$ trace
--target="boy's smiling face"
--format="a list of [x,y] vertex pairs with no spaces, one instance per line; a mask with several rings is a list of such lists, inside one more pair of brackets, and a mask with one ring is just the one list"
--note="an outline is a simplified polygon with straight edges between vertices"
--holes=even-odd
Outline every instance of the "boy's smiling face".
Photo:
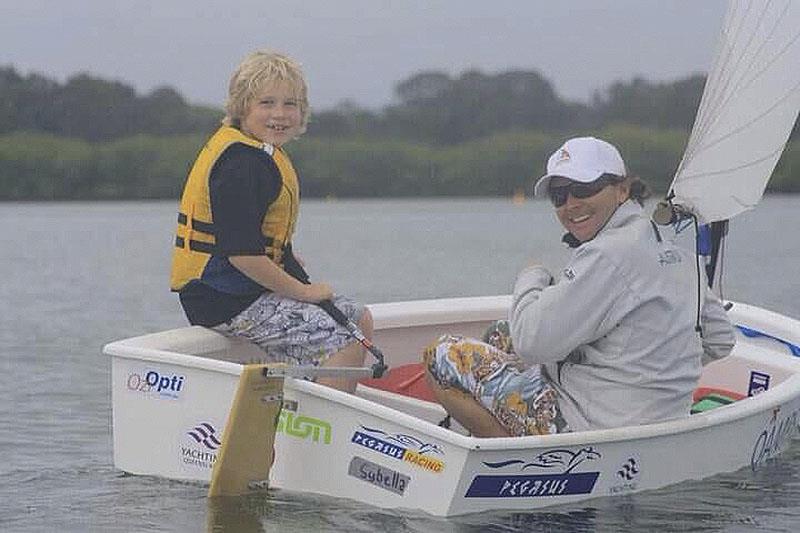
[[251,102],[247,111],[241,122],[241,128],[244,133],[261,141],[279,147],[300,134],[302,123],[301,103],[292,85],[286,81],[274,81],[266,84]]

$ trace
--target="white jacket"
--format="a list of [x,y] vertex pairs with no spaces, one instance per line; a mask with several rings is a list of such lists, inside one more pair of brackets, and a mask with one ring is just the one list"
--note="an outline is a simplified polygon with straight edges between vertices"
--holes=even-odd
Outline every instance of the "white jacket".
[[[519,274],[509,315],[514,351],[530,364],[542,363],[547,376],[558,390],[562,414],[572,430],[597,429],[649,423],[688,415],[703,363],[729,355],[735,341],[733,329],[719,300],[707,286],[704,272],[698,281],[696,256],[665,238],[663,228],[656,229],[637,204],[629,200],[620,206],[595,238],[578,246],[557,283],[543,266],[530,267]],[[697,317],[698,283],[700,283],[702,337],[695,330]]]

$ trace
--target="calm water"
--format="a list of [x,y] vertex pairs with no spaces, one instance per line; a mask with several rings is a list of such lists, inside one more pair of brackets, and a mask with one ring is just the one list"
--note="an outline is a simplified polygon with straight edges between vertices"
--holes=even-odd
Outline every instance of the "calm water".
[[[0,530],[5,531],[415,531],[515,531],[794,531],[800,523],[800,440],[787,453],[754,474],[750,469],[629,497],[597,500],[537,513],[494,513],[443,520],[416,513],[387,511],[347,501],[274,491],[269,497],[245,498],[208,508],[204,486],[124,475],[112,468],[109,359],[101,354],[101,345],[112,340],[185,325],[177,299],[167,291],[167,279],[175,211],[174,202],[135,203],[0,204],[0,411]],[[313,277],[331,282],[337,290],[369,303],[407,299],[508,293],[516,272],[532,258],[556,269],[568,255],[558,243],[559,229],[547,204],[530,202],[518,207],[501,200],[305,202],[296,247],[306,261]],[[759,305],[800,318],[800,197],[767,198],[756,211],[740,216],[733,224],[727,250],[725,296]]]

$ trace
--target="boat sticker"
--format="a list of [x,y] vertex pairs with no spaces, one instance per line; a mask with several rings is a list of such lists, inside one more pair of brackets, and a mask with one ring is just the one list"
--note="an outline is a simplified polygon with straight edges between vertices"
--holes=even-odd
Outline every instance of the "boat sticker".
[[185,380],[185,376],[176,374],[163,374],[151,369],[147,369],[141,372],[133,372],[128,375],[126,383],[126,388],[130,391],[140,393],[152,398],[169,399],[179,399]]
[[180,446],[180,455],[182,462],[186,465],[210,470],[217,458],[217,451],[221,445],[221,437],[214,426],[208,422],[202,422],[197,425],[186,432],[186,444]]
[[411,478],[410,477],[357,456],[354,456],[349,465],[348,474],[361,480],[399,495],[403,495],[406,488],[409,484]]
[[638,480],[641,469],[641,461],[637,455],[631,455],[620,467],[615,473],[614,478],[614,484],[610,486],[608,490],[610,494],[616,494],[633,491],[638,488]]
[[410,463],[415,466],[432,472],[439,473],[444,469],[445,463],[430,455],[433,454],[445,455],[442,449],[438,444],[426,443],[412,436],[403,434],[391,434],[379,429],[371,428],[361,425],[361,431],[355,431],[352,437],[351,442],[372,450],[392,458]]
[[618,477],[626,481],[630,481],[637,477],[639,473],[638,461],[633,457],[628,459],[616,473]]
[[331,443],[332,431],[331,425],[327,421],[302,415],[298,415],[287,409],[283,409],[280,413],[276,432],[304,440],[309,439],[315,443],[322,443],[327,445]]
[[781,408],[777,407],[773,409],[772,415],[765,427],[757,436],[751,457],[751,467],[754,471],[767,460],[777,456],[788,444],[793,437],[800,429],[800,409],[795,410],[786,416],[780,417]]
[[548,450],[537,455],[531,460],[513,459],[496,462],[483,462],[484,466],[497,471],[512,469],[520,473],[533,468],[553,471],[549,473],[525,474],[512,473],[498,474],[481,474],[475,475],[464,497],[500,498],[517,497],[536,497],[587,494],[591,493],[600,474],[600,471],[582,472],[573,472],[577,467],[586,461],[595,461],[602,455],[591,447],[586,447],[576,451],[561,449]]
[[496,462],[483,462],[484,465],[490,468],[502,468],[510,466],[519,466],[520,471],[535,467],[549,469],[556,469],[568,474],[576,467],[585,461],[590,460],[595,460],[601,457],[600,453],[595,451],[593,447],[585,447],[576,452],[566,449],[555,449],[546,451],[539,454],[530,461],[526,461],[518,459]]
[[203,422],[188,432],[188,435],[198,443],[203,445],[206,448],[210,450],[216,450],[221,446],[221,442],[217,436],[215,428],[210,424],[206,422]]
[[748,397],[756,395],[769,389],[770,375],[762,372],[755,371],[751,371],[750,376],[748,392]]

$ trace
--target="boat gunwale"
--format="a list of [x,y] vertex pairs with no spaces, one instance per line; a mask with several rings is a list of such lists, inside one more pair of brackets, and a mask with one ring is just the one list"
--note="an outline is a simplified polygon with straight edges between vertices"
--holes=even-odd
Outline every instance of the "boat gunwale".
[[219,372],[236,376],[241,375],[243,365],[239,363],[167,350],[132,345],[131,342],[142,337],[135,337],[128,339],[113,342],[105,345],[102,351],[106,355],[128,359],[165,363],[188,368]]
[[432,326],[455,323],[464,323],[497,320],[506,316],[512,300],[512,295],[496,295],[492,296],[477,296],[414,300],[394,302],[386,302],[367,305],[373,317],[375,331],[397,328],[407,328],[421,326]]

